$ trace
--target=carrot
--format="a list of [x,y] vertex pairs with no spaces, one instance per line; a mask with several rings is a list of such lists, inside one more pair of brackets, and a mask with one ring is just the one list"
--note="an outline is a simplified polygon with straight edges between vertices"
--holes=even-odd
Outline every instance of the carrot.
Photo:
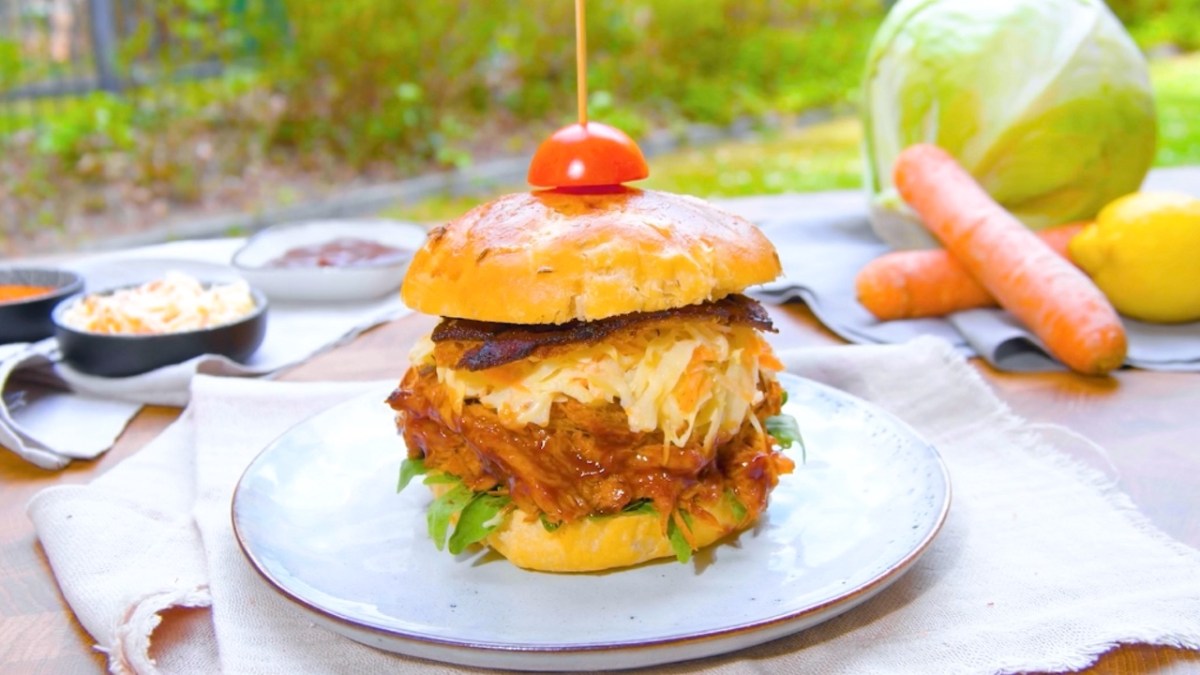
[[934,145],[920,144],[904,149],[894,166],[894,182],[901,196],[920,215],[926,227],[981,285],[1006,309],[1038,337],[1050,353],[1074,371],[1086,374],[1104,374],[1120,366],[1126,356],[1127,340],[1122,321],[1106,298],[1085,274],[1054,253],[1052,249],[994,201],[950,155]]
[[[856,277],[856,291],[859,302],[879,320],[905,319],[942,316],[953,312],[982,307],[995,307],[997,303],[989,292],[973,278],[957,259],[943,249],[893,251],[874,259],[861,269]],[[1069,223],[1035,233],[1060,256],[1067,257],[1067,242],[1084,227],[1085,223]]]

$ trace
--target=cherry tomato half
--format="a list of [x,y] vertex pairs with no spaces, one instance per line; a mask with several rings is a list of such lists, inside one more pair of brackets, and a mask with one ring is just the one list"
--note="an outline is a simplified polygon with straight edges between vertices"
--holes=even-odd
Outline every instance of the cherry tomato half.
[[530,184],[540,187],[586,187],[616,185],[646,178],[649,174],[648,166],[640,149],[633,140],[623,132],[613,127],[595,122],[588,122],[586,128],[578,123],[559,129],[540,145],[534,155],[529,168],[527,180]]

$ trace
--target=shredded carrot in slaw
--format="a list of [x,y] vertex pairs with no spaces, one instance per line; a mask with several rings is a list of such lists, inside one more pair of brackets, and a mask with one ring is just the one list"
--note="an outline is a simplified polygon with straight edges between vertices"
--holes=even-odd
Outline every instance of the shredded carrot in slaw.
[[62,321],[69,327],[88,332],[107,334],[164,334],[211,328],[233,322],[251,313],[255,304],[248,285],[240,280],[225,284],[205,286],[193,277],[178,271],[169,271],[164,277],[133,288],[122,289],[109,294],[90,294],[64,311]]

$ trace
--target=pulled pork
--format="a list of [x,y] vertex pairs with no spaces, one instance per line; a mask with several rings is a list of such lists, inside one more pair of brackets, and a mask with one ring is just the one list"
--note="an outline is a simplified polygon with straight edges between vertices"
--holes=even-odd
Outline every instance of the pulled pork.
[[[427,467],[457,476],[471,489],[482,492],[499,486],[506,489],[514,503],[531,516],[541,516],[553,523],[569,522],[590,515],[615,514],[632,503],[650,499],[664,519],[680,507],[699,517],[707,517],[703,505],[715,503],[729,489],[753,519],[765,508],[770,490],[776,485],[779,475],[792,471],[793,462],[774,449],[771,437],[747,420],[735,434],[718,437],[713,447],[705,447],[698,438],[679,448],[665,443],[661,432],[631,432],[624,410],[618,404],[585,405],[571,399],[554,404],[547,427],[529,425],[517,431],[505,427],[494,410],[474,400],[467,400],[457,414],[449,393],[437,380],[435,367],[411,368],[389,398],[411,458],[423,458]],[[754,412],[760,423],[781,410],[782,390],[774,380],[760,382],[765,396]]]

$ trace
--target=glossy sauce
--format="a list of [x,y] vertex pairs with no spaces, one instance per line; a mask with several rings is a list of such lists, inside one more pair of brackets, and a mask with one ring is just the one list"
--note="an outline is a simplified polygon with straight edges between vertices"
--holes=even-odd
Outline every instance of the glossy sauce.
[[[704,449],[698,442],[665,450],[661,432],[643,433],[629,431],[627,417],[618,405],[586,406],[569,399],[554,405],[549,428],[531,426],[516,432],[501,425],[496,413],[477,403],[468,404],[457,414],[431,368],[423,372],[413,367],[387,401],[397,413],[410,458],[423,458],[427,467],[456,475],[472,490],[483,491],[503,486],[515,504],[530,514],[544,514],[552,522],[569,522],[592,515],[617,513],[636,500],[649,499],[661,515],[682,507],[700,516],[700,510],[687,509],[689,503],[712,504],[728,489],[734,493],[752,518],[762,511],[780,474],[791,472],[793,462],[777,451],[748,423],[734,437],[720,440],[715,448]],[[764,402],[756,412],[760,421],[780,410],[783,390],[773,381],[766,387]]]
[[0,284],[0,303],[12,302],[49,294],[56,289],[52,286],[39,286],[15,284]]
[[375,241],[351,237],[342,237],[319,244],[297,247],[290,249],[280,256],[267,262],[264,266],[272,268],[315,268],[332,267],[345,268],[378,266],[397,263],[406,259],[411,255],[411,251],[385,245]]

